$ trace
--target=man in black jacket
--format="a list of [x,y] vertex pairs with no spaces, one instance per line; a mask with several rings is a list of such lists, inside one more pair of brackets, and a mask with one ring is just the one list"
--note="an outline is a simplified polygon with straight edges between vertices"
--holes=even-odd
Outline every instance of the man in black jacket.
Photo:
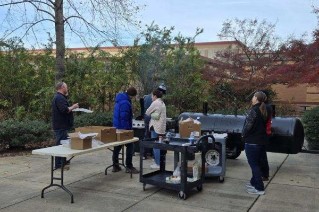
[[[63,140],[67,139],[68,135],[68,130],[70,130],[73,126],[73,115],[72,110],[79,108],[79,107],[78,103],[74,104],[71,107],[67,99],[68,93],[68,88],[66,83],[62,82],[58,82],[56,85],[56,93],[53,99],[52,104],[52,124],[55,136],[56,145],[61,145],[60,141]],[[66,163],[66,158],[59,157],[55,157],[55,169],[60,168],[61,168],[62,164]]]

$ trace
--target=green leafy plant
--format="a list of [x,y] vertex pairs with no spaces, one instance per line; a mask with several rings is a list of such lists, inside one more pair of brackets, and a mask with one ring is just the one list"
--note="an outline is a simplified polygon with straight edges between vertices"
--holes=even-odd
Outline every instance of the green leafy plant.
[[42,121],[37,120],[31,121],[19,121],[10,119],[0,123],[0,150],[11,148],[34,148],[41,146],[43,142],[50,141],[53,137],[50,125]]
[[308,144],[308,148],[311,149],[319,150],[319,127],[318,129],[319,123],[319,107],[318,107],[313,108],[313,109],[305,111],[304,116],[303,114],[302,121],[304,125],[305,133],[305,134]]
[[112,113],[105,113],[99,112],[95,112],[93,113],[87,113],[76,116],[75,115],[74,122],[74,127],[93,126],[112,126]]

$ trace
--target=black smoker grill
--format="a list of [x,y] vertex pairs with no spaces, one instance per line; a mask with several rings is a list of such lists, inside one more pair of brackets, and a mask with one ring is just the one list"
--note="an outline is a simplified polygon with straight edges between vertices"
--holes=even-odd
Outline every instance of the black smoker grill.
[[[201,123],[202,132],[226,133],[228,134],[226,143],[227,151],[227,157],[233,159],[237,158],[240,154],[244,147],[244,143],[241,138],[241,133],[246,116],[242,116],[214,114],[194,113],[186,112],[179,115],[179,120],[183,119],[184,120],[190,117],[194,119],[198,119]],[[292,154],[296,154],[300,152],[303,146],[304,140],[304,129],[302,124],[300,120],[296,118],[290,117],[285,118],[278,117],[274,117],[272,120],[272,134],[270,137],[270,142],[266,151],[273,152]]]

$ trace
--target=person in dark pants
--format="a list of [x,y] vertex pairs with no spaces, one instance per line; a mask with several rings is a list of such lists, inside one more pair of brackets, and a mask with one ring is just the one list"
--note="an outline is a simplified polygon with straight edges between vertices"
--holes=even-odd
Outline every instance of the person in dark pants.
[[[131,130],[132,130],[132,122],[133,116],[131,98],[135,97],[137,94],[137,90],[133,87],[129,87],[126,92],[121,92],[116,95],[114,111],[113,112],[113,125],[116,129]],[[134,149],[134,145],[133,143],[125,144],[126,148],[126,159],[125,163],[126,167],[126,173],[131,173],[136,174],[140,172],[137,169],[133,167],[132,160]],[[113,167],[112,172],[117,172],[121,171],[121,167],[119,165],[119,154],[122,148],[122,146],[115,146],[114,149],[112,158],[113,162]]]
[[254,94],[252,101],[252,107],[248,113],[244,125],[242,133],[243,138],[245,142],[245,150],[248,162],[251,168],[252,172],[252,177],[249,183],[246,184],[247,190],[246,190],[249,194],[253,194],[262,195],[265,193],[264,188],[262,177],[262,172],[261,168],[262,164],[262,156],[265,151],[266,153],[266,145],[268,142],[268,137],[266,133],[266,125],[268,116],[265,102],[267,98],[264,92],[259,91]]
[[[66,83],[62,82],[58,82],[56,85],[56,93],[53,99],[52,104],[52,124],[54,132],[55,137],[56,145],[61,145],[61,140],[63,140],[67,139],[68,135],[68,130],[70,130],[73,126],[73,115],[72,110],[73,110],[79,107],[78,103],[74,104],[71,107],[67,99],[68,93],[68,88]],[[59,157],[55,157],[55,169],[60,168],[61,168],[62,164],[62,160],[63,160],[63,164],[66,164],[66,158]]]
[[[265,101],[267,112],[266,132],[266,133],[269,138],[271,135],[272,116],[272,108],[270,103],[269,102],[269,95],[267,91],[261,91],[264,92],[266,94],[267,100]],[[264,181],[268,181],[269,179],[269,166],[267,154],[266,149],[265,150],[261,156],[261,162],[262,180]]]

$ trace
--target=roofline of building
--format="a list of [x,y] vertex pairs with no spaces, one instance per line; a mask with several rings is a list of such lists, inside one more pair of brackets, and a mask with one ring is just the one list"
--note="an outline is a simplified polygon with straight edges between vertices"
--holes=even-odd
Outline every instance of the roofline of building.
[[[194,44],[195,46],[210,45],[223,45],[227,44],[229,45],[234,44],[238,44],[238,41],[213,41],[211,42],[195,42]],[[118,49],[132,47],[130,46],[106,46],[98,48],[102,50],[105,49],[111,50],[112,49],[116,50]],[[75,51],[79,51],[84,50],[84,51],[96,47],[77,47],[75,48],[66,48],[66,52],[68,50]],[[28,51],[42,51],[45,49],[32,49]],[[54,51],[57,49],[51,49]]]

